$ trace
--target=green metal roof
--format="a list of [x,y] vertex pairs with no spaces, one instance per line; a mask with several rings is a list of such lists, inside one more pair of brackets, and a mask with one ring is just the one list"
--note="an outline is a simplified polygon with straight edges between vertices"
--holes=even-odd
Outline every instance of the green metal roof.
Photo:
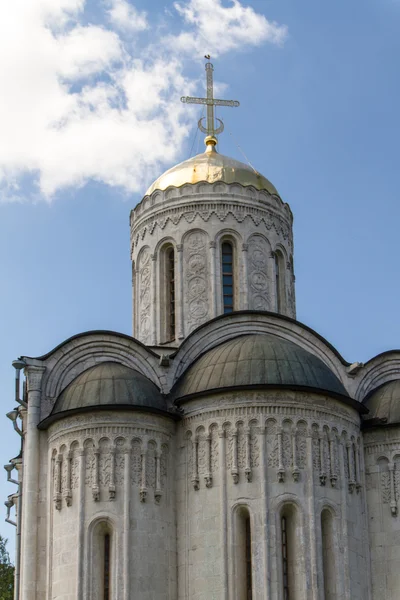
[[236,337],[208,351],[197,360],[185,373],[180,379],[176,386],[174,395],[176,399],[208,391],[237,387],[261,386],[263,385],[274,386],[314,388],[343,396],[349,396],[339,380],[320,359],[292,342],[275,336],[271,334],[253,334]]
[[83,372],[62,391],[57,400],[50,416],[45,422],[52,421],[63,413],[70,411],[80,411],[96,408],[110,408],[108,409],[131,407],[167,412],[166,402],[156,385],[139,372],[121,364],[112,362],[105,362],[94,366]]
[[372,392],[363,403],[369,409],[369,413],[365,418],[365,422],[371,421],[371,425],[376,425],[380,424],[384,425],[388,425],[400,423],[400,378],[386,383]]

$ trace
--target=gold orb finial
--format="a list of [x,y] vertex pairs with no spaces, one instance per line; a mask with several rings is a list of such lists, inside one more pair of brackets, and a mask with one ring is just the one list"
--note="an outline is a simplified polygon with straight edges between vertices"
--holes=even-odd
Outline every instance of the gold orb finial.
[[206,136],[204,141],[206,146],[206,152],[216,152],[217,139],[216,137],[212,135],[207,135],[209,136]]

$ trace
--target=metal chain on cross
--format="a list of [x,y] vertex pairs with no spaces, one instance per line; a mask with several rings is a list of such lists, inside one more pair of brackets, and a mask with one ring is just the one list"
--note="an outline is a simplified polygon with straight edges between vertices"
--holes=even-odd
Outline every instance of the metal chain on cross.
[[[203,98],[186,96],[181,97],[181,101],[184,103],[195,104],[202,104],[207,106],[206,124],[205,128],[203,124],[204,117],[198,121],[198,128],[209,137],[214,138],[224,130],[224,123],[219,119],[214,117],[214,106],[222,106],[237,107],[241,104],[235,100],[214,99],[213,82],[213,72],[214,68],[210,61],[205,64],[206,76],[207,97]],[[216,121],[220,124],[216,127]]]

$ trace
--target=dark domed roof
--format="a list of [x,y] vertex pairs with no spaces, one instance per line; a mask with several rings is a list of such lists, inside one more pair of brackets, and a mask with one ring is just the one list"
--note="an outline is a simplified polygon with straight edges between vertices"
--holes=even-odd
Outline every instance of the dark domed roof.
[[166,402],[156,385],[139,372],[121,364],[112,362],[105,362],[94,366],[83,372],[62,391],[57,400],[50,416],[41,425],[46,426],[68,411],[82,412],[95,408],[99,409],[134,407],[146,410],[167,412]]
[[347,392],[339,380],[320,359],[292,342],[275,336],[271,334],[252,334],[238,337],[229,340],[203,354],[186,372],[180,379],[176,386],[175,393],[175,399],[212,390],[265,385],[277,387],[292,387],[314,388],[347,397]]
[[[375,390],[368,396],[364,402],[364,405],[368,408],[369,413],[365,418],[365,422],[371,421],[371,424],[377,424],[388,425],[398,423],[400,423],[400,379],[397,379],[384,384]],[[375,422],[372,423],[372,418]]]

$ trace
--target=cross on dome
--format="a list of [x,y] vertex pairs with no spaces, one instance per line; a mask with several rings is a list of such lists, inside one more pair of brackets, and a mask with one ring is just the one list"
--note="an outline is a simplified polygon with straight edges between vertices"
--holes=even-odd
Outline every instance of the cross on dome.
[[[224,130],[224,123],[214,115],[214,106],[224,106],[237,107],[241,104],[235,100],[229,100],[215,99],[213,89],[213,72],[214,68],[211,62],[207,62],[205,66],[206,74],[207,97],[203,98],[186,96],[181,97],[182,103],[203,104],[207,106],[206,126],[204,127],[202,123],[204,116],[198,122],[198,126],[201,131],[207,135],[206,140],[206,145],[208,142],[214,145],[218,142],[217,141],[215,136],[219,134]],[[217,127],[215,121],[219,123]]]

